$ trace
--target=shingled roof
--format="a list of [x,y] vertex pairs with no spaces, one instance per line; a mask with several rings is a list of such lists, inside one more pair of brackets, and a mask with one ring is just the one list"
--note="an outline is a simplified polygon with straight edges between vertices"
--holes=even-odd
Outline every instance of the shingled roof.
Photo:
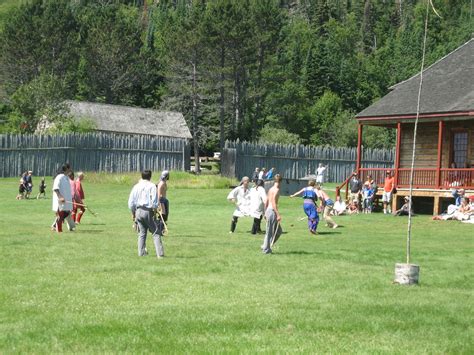
[[96,124],[96,130],[122,133],[143,134],[191,139],[192,137],[183,115],[177,112],[160,111],[156,110],[125,106],[94,103],[88,102],[68,101],[66,102],[70,109],[70,114],[77,119],[85,118],[90,119]]
[[[420,114],[451,113],[474,112],[474,38],[428,67],[423,72],[423,84],[420,107]],[[420,73],[391,87],[392,91],[372,105],[360,112],[355,118],[361,119],[372,117],[382,117],[404,115],[416,115],[417,100],[420,78]]]

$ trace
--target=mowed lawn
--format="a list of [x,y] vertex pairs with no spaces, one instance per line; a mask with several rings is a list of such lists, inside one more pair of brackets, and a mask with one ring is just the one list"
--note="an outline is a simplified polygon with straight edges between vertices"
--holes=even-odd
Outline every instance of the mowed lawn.
[[335,217],[341,228],[333,230],[320,225],[320,236],[309,236],[300,199],[281,198],[282,225],[285,231],[272,255],[264,255],[259,251],[263,236],[253,237],[250,233],[251,219],[240,219],[235,235],[228,235],[233,206],[225,200],[229,189],[193,189],[173,188],[173,174],[169,192],[170,205],[169,236],[164,240],[166,257],[160,260],[155,257],[152,241],[147,242],[150,255],[138,258],[136,242],[127,205],[131,184],[120,178],[107,184],[84,182],[88,204],[98,213],[97,219],[87,213],[74,233],[52,234],[49,227],[53,219],[51,208],[51,179],[47,179],[49,199],[16,201],[17,179],[0,179],[0,353],[27,352],[41,353],[84,352],[206,352],[227,352],[386,353],[474,353],[472,331],[474,226],[453,222],[431,221],[430,216],[414,217],[412,252],[412,262],[421,265],[420,285],[410,287],[393,284],[395,262],[405,262],[407,218],[379,214]]

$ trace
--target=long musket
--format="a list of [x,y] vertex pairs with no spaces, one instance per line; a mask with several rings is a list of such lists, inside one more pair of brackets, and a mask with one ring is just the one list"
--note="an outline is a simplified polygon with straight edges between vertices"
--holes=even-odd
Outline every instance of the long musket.
[[164,228],[163,235],[166,236],[168,235],[168,231],[167,224],[166,224],[162,215],[160,212],[161,211],[156,210],[156,213],[159,214],[161,220],[164,226]]
[[85,208],[87,210],[95,217],[97,217],[97,214],[90,209],[90,207],[84,204],[79,203],[70,201],[66,201],[64,202],[75,204],[79,206],[81,206]]
[[281,227],[280,222],[278,222],[277,226],[273,235],[272,238],[271,242],[270,247],[273,247],[274,243],[279,239],[275,240],[275,238],[276,236],[279,228]]

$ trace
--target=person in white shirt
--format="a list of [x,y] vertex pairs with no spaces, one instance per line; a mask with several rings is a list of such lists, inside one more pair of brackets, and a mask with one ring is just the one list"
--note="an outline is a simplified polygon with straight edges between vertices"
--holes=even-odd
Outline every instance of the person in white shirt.
[[322,164],[323,163],[319,163],[318,167],[316,171],[316,183],[318,183],[321,187],[324,182],[325,174],[327,167]]
[[229,233],[234,233],[237,223],[239,217],[251,216],[251,202],[249,184],[249,178],[245,176],[241,179],[241,184],[235,188],[228,194],[227,199],[232,202],[236,203],[236,208],[234,212],[231,224],[231,228]]
[[266,168],[263,167],[260,171],[258,177],[258,179],[263,180],[265,179],[266,175]]
[[59,233],[63,232],[62,231],[62,226],[66,218],[70,215],[72,208],[72,195],[70,181],[69,177],[66,174],[69,172],[70,168],[68,164],[63,164],[61,168],[60,173],[55,177],[52,188],[53,192],[52,203],[52,209],[56,214],[56,218],[54,223],[52,229]]
[[138,230],[138,256],[147,256],[146,242],[146,238],[148,230],[152,234],[155,246],[156,254],[158,258],[164,257],[164,251],[162,243],[162,236],[155,220],[155,212],[158,207],[158,196],[156,184],[151,183],[151,176],[152,174],[150,170],[145,170],[141,173],[142,179],[133,187],[128,200],[128,206],[132,213],[132,220],[137,224]]
[[334,204],[334,208],[333,209],[334,215],[341,215],[346,213],[347,206],[345,202],[342,199],[341,201],[341,196],[336,196],[336,200]]
[[265,205],[267,197],[266,192],[264,186],[264,181],[259,179],[256,183],[256,186],[250,189],[251,211],[251,215],[254,219],[251,233],[255,235],[256,234],[261,232],[261,221],[264,213]]

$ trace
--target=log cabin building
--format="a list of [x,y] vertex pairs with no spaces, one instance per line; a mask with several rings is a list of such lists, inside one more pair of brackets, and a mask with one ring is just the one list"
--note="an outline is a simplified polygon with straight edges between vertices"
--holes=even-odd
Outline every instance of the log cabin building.
[[[413,199],[416,213],[417,202],[433,203],[433,214],[439,214],[452,200],[451,188],[464,188],[468,194],[474,193],[474,38],[466,43],[425,69],[423,75],[419,121],[417,130],[413,188]],[[399,206],[403,197],[409,193],[410,172],[412,157],[414,123],[417,110],[417,100],[420,78],[420,73],[391,87],[391,92],[357,115],[359,137],[358,142],[356,169],[363,180],[371,174],[380,188],[383,184],[386,169],[366,169],[362,160],[362,139],[364,126],[369,125],[388,127],[396,130],[396,158],[393,169],[389,169],[395,178],[397,193],[393,200],[393,211]]]

